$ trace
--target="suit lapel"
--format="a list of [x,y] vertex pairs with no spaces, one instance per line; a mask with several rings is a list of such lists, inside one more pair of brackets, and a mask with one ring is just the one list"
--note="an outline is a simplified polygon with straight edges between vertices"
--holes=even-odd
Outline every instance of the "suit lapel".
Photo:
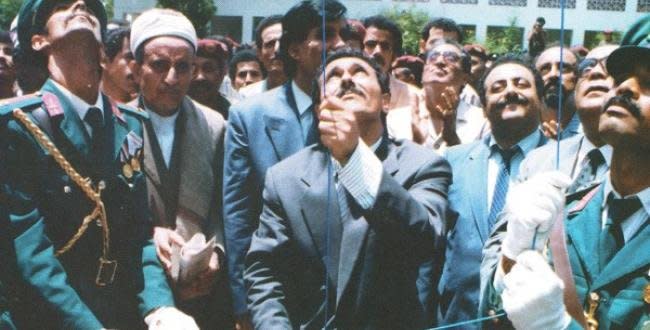
[[[356,204],[350,206],[351,219],[343,219],[339,264],[337,287],[337,306],[340,302],[343,294],[350,280],[352,273],[366,242],[367,233],[369,228],[367,220],[361,214],[361,212],[352,212],[355,208]],[[378,157],[382,161],[383,169],[393,177],[397,174],[399,166],[397,156],[397,152],[385,134],[381,143],[377,149],[376,153]],[[351,200],[350,203],[355,203]]]
[[275,112],[264,115],[265,128],[272,144],[278,161],[286,158],[294,153],[303,147],[304,143],[302,135],[302,131],[297,108],[291,87],[291,80],[283,85],[282,90],[278,91],[282,97],[279,98],[279,102],[284,103],[275,107]]
[[[650,253],[647,252],[650,248],[650,226],[647,222],[638,233],[630,239],[606,266],[594,281],[593,290],[597,290],[602,287],[618,279],[623,276],[643,267],[647,267],[650,262]],[[646,251],[645,253],[641,251]]]
[[[581,263],[585,265],[586,271],[592,279],[598,274],[597,263],[598,240],[600,232],[601,212],[601,207],[603,199],[603,187],[601,186],[596,194],[586,205],[584,209],[569,213],[567,217],[566,231],[572,245],[574,246],[579,258],[585,262]],[[579,265],[571,265],[575,267]]]
[[201,118],[203,114],[197,109],[194,106],[189,98],[185,98],[183,102],[181,111],[184,111],[185,121],[184,126],[179,130],[183,133],[181,138],[180,165],[180,179],[178,199],[180,208],[188,209],[203,219],[207,218],[213,196],[213,192],[214,174],[212,168],[211,159],[213,159],[211,151],[215,147],[208,145],[213,142],[205,137],[210,136],[206,121]]
[[487,219],[488,215],[487,208],[487,178],[489,150],[484,139],[469,155],[468,170],[464,173],[468,173],[474,177],[473,181],[475,184],[470,191],[471,208],[475,225],[480,237],[482,244],[484,244],[488,236],[488,228]]
[[112,111],[113,115],[109,117],[113,120],[114,134],[114,138],[112,158],[114,161],[118,159],[120,152],[129,132],[127,125],[123,118],[123,116],[120,112],[116,105],[109,100],[107,96],[103,95],[104,103],[104,107],[105,111]]
[[[300,203],[303,216],[317,252],[319,253],[323,265],[328,265],[328,256],[333,255],[333,250],[332,243],[336,244],[340,240],[333,240],[331,236],[341,231],[340,226],[341,223],[340,212],[337,200],[337,193],[333,178],[334,172],[333,166],[331,176],[328,172],[329,153],[317,149],[312,155],[305,172],[301,179],[305,191]],[[330,283],[337,283],[336,273],[329,271]],[[328,232],[328,225],[331,226]]]

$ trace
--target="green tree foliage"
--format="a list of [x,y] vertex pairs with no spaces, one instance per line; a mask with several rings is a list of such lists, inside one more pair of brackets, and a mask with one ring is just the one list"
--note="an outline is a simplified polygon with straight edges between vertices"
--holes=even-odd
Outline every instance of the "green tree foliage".
[[217,9],[212,0],[158,0],[158,7],[175,9],[181,12],[188,17],[193,24],[199,37],[204,37],[207,33],[208,29],[208,25],[215,14]]
[[391,8],[391,9],[383,11],[381,14],[396,22],[401,29],[403,34],[403,48],[405,54],[419,54],[419,47],[420,31],[430,19],[427,13],[416,9],[412,7],[409,9],[399,9],[396,7]]
[[104,3],[105,8],[108,20],[110,20],[114,18],[114,0],[105,0]]
[[11,22],[18,13],[23,1],[21,0],[0,0],[0,29],[9,30]]
[[521,45],[523,38],[523,28],[517,27],[517,18],[515,16],[509,20],[509,26],[502,28],[488,28],[485,46],[490,54],[502,54],[512,52],[520,52],[522,49]]

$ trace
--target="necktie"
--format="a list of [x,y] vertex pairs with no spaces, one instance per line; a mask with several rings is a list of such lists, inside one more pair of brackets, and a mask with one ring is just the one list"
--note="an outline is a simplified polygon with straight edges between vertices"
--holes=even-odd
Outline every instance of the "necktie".
[[[309,125],[306,131],[304,145],[308,146],[318,142],[319,137],[319,133],[317,125],[318,125],[318,121],[314,119],[315,115],[313,113],[313,104],[306,112],[301,115],[301,125]],[[303,132],[305,131],[303,128]]]
[[596,182],[599,178],[602,173],[603,166],[606,162],[602,154],[599,149],[593,149],[587,154],[585,158],[584,163],[578,175],[567,191],[569,194],[586,188],[590,186]]
[[95,107],[91,107],[87,112],[83,120],[90,125],[92,131],[91,136],[91,159],[93,163],[93,168],[98,171],[101,165],[105,139],[104,134],[103,116],[102,112],[99,108]]
[[508,190],[510,178],[510,165],[511,160],[521,149],[517,146],[507,150],[503,150],[497,147],[497,151],[501,154],[502,160],[494,189],[492,201],[488,218],[488,228],[491,230],[496,221],[498,215],[501,211],[505,203],[505,200]]
[[601,232],[599,239],[599,263],[601,272],[607,264],[622,247],[624,244],[624,240],[621,223],[641,208],[641,203],[639,198],[635,196],[632,198],[626,199],[610,198],[608,201],[608,216],[604,227]]

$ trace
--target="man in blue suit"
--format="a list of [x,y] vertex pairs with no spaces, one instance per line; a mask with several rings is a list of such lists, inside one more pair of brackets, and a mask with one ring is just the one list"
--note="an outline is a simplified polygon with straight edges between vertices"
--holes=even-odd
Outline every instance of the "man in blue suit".
[[[645,15],[623,37],[622,46],[607,58],[607,71],[614,77],[615,85],[602,109],[598,128],[601,138],[613,148],[610,171],[602,183],[567,196],[564,204],[564,189],[570,180],[562,184],[554,172],[541,174],[516,187],[517,193],[509,197],[501,220],[489,243],[500,245],[500,260],[491,285],[487,287],[485,310],[503,308],[515,328],[538,329],[583,329],[585,324],[590,329],[648,329],[650,325],[650,216],[650,175],[647,169],[650,165],[650,91],[647,87],[650,80],[650,15]],[[561,279],[553,270],[543,255],[547,232],[562,213],[566,236],[566,253],[572,276]],[[555,253],[552,260],[557,272],[563,258]],[[565,286],[575,292],[565,291]],[[576,299],[568,299],[573,294]]]
[[[262,203],[262,188],[267,168],[316,141],[315,119],[312,111],[311,90],[313,81],[320,65],[323,50],[328,51],[345,46],[341,36],[346,8],[336,0],[326,0],[323,7],[320,1],[302,1],[290,9],[282,19],[283,33],[279,50],[290,80],[279,87],[246,100],[231,108],[225,141],[224,188],[224,217],[226,245],[230,283],[233,294],[233,305],[239,326],[250,325],[246,303],[246,291],[243,281],[244,258],[248,250],[253,232],[258,226]],[[326,21],[325,32],[321,27],[323,15]],[[326,44],[322,43],[323,33],[327,36]]]
[[498,60],[487,72],[478,89],[493,133],[483,140],[450,148],[446,156],[451,165],[454,179],[449,192],[450,214],[448,218],[449,231],[443,271],[439,286],[439,320],[442,325],[476,318],[478,311],[481,254],[482,248],[503,205],[508,186],[517,176],[519,164],[527,153],[545,143],[546,139],[539,129],[540,107],[543,84],[540,76],[533,68],[518,57],[505,57]]

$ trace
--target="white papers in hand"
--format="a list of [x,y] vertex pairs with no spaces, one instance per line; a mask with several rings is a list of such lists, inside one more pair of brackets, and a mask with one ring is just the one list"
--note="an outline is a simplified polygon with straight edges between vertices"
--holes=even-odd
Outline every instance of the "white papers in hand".
[[208,268],[210,260],[216,244],[216,238],[214,237],[206,242],[205,236],[201,233],[197,233],[181,247],[175,244],[172,247],[172,253],[171,260],[172,264],[171,271],[172,279],[178,283],[186,283],[192,280],[197,276]]

